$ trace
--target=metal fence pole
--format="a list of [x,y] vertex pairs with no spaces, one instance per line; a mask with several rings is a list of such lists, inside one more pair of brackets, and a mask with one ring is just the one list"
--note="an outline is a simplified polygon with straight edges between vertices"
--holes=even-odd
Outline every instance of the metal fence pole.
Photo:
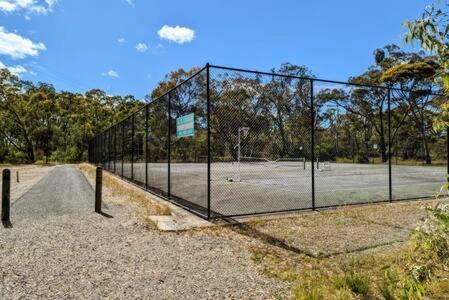
[[135,149],[134,140],[134,128],[135,118],[135,114],[132,115],[131,124],[131,181],[135,180],[134,179],[134,147]]
[[449,126],[446,128],[447,132],[446,138],[447,150],[447,181],[449,184]]
[[208,62],[206,65],[206,87],[207,109],[207,219],[210,220],[211,214],[211,143],[210,120],[210,67]]
[[98,165],[102,165],[103,157],[103,137],[101,133],[99,136],[99,160]]
[[114,162],[113,161],[114,175],[116,172],[116,158],[117,154],[116,151],[117,153],[116,144],[117,144],[116,137],[116,131],[117,127],[115,124],[113,127],[113,146],[114,152],[113,156]]
[[392,168],[391,157],[392,159],[391,150],[391,145],[392,141],[391,136],[391,89],[388,89],[388,100],[387,98],[388,104],[388,154],[388,158],[389,186],[389,201],[391,202],[393,201],[392,186]]
[[149,109],[148,104],[145,108],[145,188],[148,189],[148,149],[149,151],[148,142],[149,135],[148,132],[149,128],[148,119],[149,116],[147,115],[149,114],[148,109]]
[[106,132],[106,136],[107,144],[106,142],[107,154],[107,158],[106,169],[109,170],[110,170],[111,154],[111,146],[110,148],[111,142],[111,133],[109,129]]
[[168,159],[167,158],[168,164],[168,174],[167,187],[168,199],[170,199],[171,195],[171,92],[169,92],[168,95],[168,113],[167,117],[168,121],[168,138],[167,136],[168,141],[167,145]]
[[316,209],[315,200],[315,170],[314,165],[315,157],[314,153],[315,149],[315,121],[314,100],[314,81],[312,78],[310,81],[311,86],[310,87],[310,94],[311,100],[310,98],[311,103],[310,107],[311,107],[311,156],[311,177],[312,183],[311,181],[312,187],[312,209],[314,210]]
[[122,142],[121,161],[122,159],[121,166],[121,172],[120,176],[123,177],[124,171],[124,156],[125,140],[124,141],[125,133],[125,121],[122,121]]

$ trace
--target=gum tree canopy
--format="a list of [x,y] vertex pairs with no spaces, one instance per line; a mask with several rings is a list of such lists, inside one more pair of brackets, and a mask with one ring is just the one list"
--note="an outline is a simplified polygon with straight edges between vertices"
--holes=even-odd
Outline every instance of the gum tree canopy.
[[[413,45],[414,41],[418,41],[421,45],[423,49],[431,53],[440,67],[434,76],[434,80],[443,84],[447,94],[449,90],[449,41],[448,37],[449,31],[449,2],[438,0],[436,2],[426,7],[421,17],[422,18],[404,23],[408,30],[405,37],[405,41]],[[441,106],[441,113],[435,118],[434,123],[435,129],[440,130],[449,126],[449,104],[446,100]],[[424,75],[428,71],[425,66],[419,66],[422,70]],[[401,71],[405,73],[406,69]]]

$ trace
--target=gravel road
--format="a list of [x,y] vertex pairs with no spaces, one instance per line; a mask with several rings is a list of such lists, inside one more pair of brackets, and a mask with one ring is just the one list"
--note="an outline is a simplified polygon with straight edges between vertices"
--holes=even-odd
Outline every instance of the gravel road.
[[286,287],[273,279],[263,276],[256,268],[244,247],[231,239],[211,235],[206,232],[162,233],[154,229],[149,229],[139,223],[126,206],[109,205],[107,212],[114,217],[109,218],[93,213],[93,191],[81,173],[73,166],[59,166],[50,172],[12,207],[12,229],[0,228],[0,299],[12,299],[57,298],[96,299],[100,298],[123,299],[145,298],[150,299],[219,299],[223,298],[254,299],[268,299]]

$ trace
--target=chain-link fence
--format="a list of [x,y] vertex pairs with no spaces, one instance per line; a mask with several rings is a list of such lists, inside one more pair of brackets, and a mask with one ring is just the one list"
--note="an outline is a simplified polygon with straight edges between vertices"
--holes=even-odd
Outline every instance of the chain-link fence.
[[338,82],[307,77],[297,73],[281,74],[251,71],[207,65],[192,76],[126,119],[113,126],[92,140],[89,146],[89,160],[161,197],[184,207],[205,218],[218,218],[322,208],[334,206],[430,197],[436,195],[446,181],[449,167],[447,156],[449,145],[446,132],[433,131],[432,121],[445,97],[432,92],[432,82],[408,89],[405,81],[399,86],[374,86],[366,84]]

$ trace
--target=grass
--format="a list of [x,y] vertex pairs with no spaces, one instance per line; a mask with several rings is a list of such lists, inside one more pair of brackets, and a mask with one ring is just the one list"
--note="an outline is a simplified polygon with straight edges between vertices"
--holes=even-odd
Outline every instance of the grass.
[[[449,206],[440,205],[433,209],[426,209],[426,216],[418,223],[407,242],[395,244],[373,250],[354,253],[346,253],[323,258],[319,257],[314,257],[305,253],[295,253],[281,248],[266,244],[248,244],[253,260],[261,269],[263,273],[291,284],[291,295],[296,299],[435,299],[447,299],[449,290]],[[319,222],[314,224],[319,227]],[[317,240],[322,239],[317,235]],[[291,217],[290,222],[295,219]]]
[[[167,215],[172,215],[169,206],[159,203],[150,197],[146,192],[139,189],[106,172],[103,172],[103,179],[104,197],[106,202],[110,202],[115,204],[124,205],[129,204],[133,205],[136,216],[145,224],[153,227],[153,223],[149,218],[150,216]],[[87,163],[79,164],[79,169],[85,173],[92,182],[95,177],[95,167]]]

